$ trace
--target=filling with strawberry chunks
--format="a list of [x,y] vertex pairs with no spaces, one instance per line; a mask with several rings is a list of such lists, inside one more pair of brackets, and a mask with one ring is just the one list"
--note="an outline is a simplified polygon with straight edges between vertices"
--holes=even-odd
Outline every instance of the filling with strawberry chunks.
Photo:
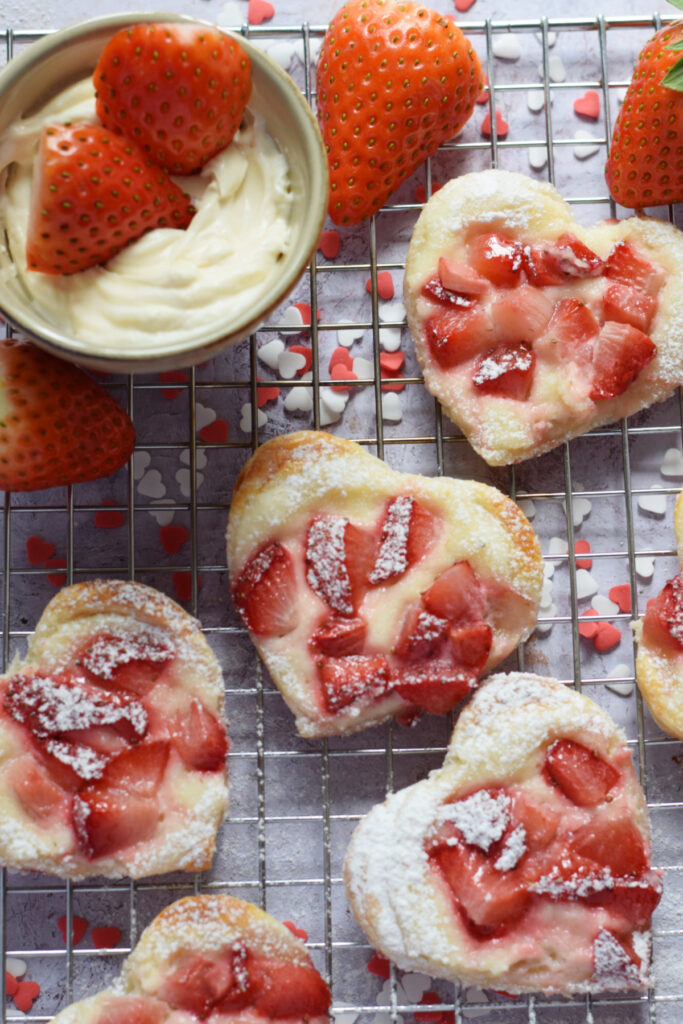
[[438,517],[408,494],[389,499],[378,522],[363,527],[340,515],[315,515],[309,522],[303,537],[292,543],[269,542],[251,556],[232,588],[235,604],[248,629],[261,637],[284,637],[301,627],[303,615],[299,588],[304,585],[323,603],[323,612],[316,601],[306,639],[324,714],[352,712],[396,693],[418,712],[446,713],[475,687],[491,653],[496,603],[512,592],[505,585],[479,577],[465,559],[446,568],[413,602],[402,608],[390,649],[372,640],[373,595],[381,588],[391,588],[425,557],[435,544],[441,527]]
[[683,572],[668,581],[657,597],[648,602],[643,624],[643,639],[649,644],[660,647],[673,654],[683,652]]
[[[3,715],[22,730],[26,753],[9,763],[7,781],[23,811],[34,824],[48,828],[56,822],[67,823],[73,829],[75,846],[81,856],[92,861],[153,837],[167,809],[161,795],[164,782],[173,764],[187,771],[210,772],[223,771],[229,743],[224,726],[198,698],[179,692],[172,675],[177,653],[168,637],[141,632],[134,634],[101,633],[89,638],[68,664],[55,671],[32,670],[11,676],[3,685],[0,701]],[[172,710],[161,716],[159,704]]]
[[637,982],[640,959],[633,946],[633,933],[646,928],[663,891],[659,874],[650,866],[649,845],[634,821],[625,791],[625,771],[632,771],[630,764],[612,763],[575,740],[560,737],[547,745],[536,776],[505,786],[491,785],[443,803],[425,848],[434,871],[447,888],[460,919],[474,942],[490,943],[518,930],[530,931],[551,905],[556,923],[561,924],[563,907],[567,907],[577,935],[575,908],[583,908],[587,916],[580,929],[595,976],[620,963],[620,988]]
[[623,394],[657,353],[649,332],[657,312],[657,297],[665,279],[664,272],[628,240],[617,242],[604,260],[570,233],[552,242],[525,241],[488,228],[475,230],[455,259],[441,256],[436,273],[423,283],[422,296],[425,301],[424,338],[431,356],[442,370],[464,369],[473,395],[498,397],[524,402],[534,398],[534,383],[543,365],[572,363],[589,399],[594,403]]

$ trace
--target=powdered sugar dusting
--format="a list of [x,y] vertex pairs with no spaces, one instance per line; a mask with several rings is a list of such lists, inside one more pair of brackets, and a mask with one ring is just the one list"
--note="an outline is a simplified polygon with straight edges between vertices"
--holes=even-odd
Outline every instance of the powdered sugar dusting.
[[640,970],[614,935],[603,928],[599,932],[593,944],[594,978],[601,988],[622,990],[640,986],[641,982]]
[[556,866],[548,875],[544,876],[531,886],[536,893],[559,899],[570,899],[575,900],[584,899],[593,894],[614,888],[614,879],[609,868],[604,868],[598,872],[577,872],[569,878],[563,877],[560,868]]
[[148,717],[142,703],[123,694],[113,693],[100,694],[82,681],[61,682],[46,676],[35,675],[31,677],[15,676],[10,681],[4,704],[5,709],[14,720],[28,726],[38,738],[44,739],[61,733],[83,730],[102,725],[115,725],[128,721],[138,736],[143,736],[148,729]]
[[45,745],[47,752],[64,764],[72,768],[81,779],[88,780],[100,778],[109,759],[98,753],[90,747],[80,744],[54,739],[48,739]]
[[466,843],[476,846],[487,853],[491,845],[502,837],[510,821],[510,797],[503,791],[493,795],[486,790],[480,790],[465,799],[443,806],[439,814],[439,822],[451,821],[461,833]]
[[406,571],[408,565],[407,546],[414,500],[411,495],[396,497],[388,506],[382,529],[379,549],[373,570],[369,576],[369,583],[374,584],[381,583]]
[[354,611],[351,590],[351,582],[346,564],[345,551],[345,535],[347,520],[339,516],[321,516],[315,518],[310,525],[306,537],[307,581],[316,594],[335,610],[344,615],[352,615]]
[[501,853],[494,863],[495,869],[502,872],[512,870],[517,864],[527,850],[526,833],[524,826],[520,824],[506,837]]
[[174,650],[173,646],[166,638],[156,639],[144,632],[134,635],[110,635],[98,637],[85,653],[82,659],[83,666],[91,673],[102,679],[111,680],[117,668],[133,661],[144,661],[159,664],[164,663],[173,656]]

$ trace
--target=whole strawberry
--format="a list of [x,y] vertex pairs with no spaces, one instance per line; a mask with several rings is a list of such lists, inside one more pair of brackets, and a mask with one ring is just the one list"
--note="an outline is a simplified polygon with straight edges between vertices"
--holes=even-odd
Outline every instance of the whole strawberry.
[[330,175],[329,215],[336,224],[354,224],[376,212],[412,171],[462,128],[472,113],[483,84],[482,68],[475,52],[452,19],[409,0],[349,0],[332,19],[322,45],[317,66],[317,113],[327,151]]
[[637,208],[677,202],[683,199],[683,73],[673,67],[680,61],[680,51],[675,48],[683,39],[683,23],[679,22],[663,28],[646,44],[640,54],[622,107],[616,121],[605,171],[609,191],[616,202],[628,208]]
[[143,23],[122,30],[113,37],[102,52],[93,75],[97,99],[96,111],[103,124],[142,146],[150,158],[171,173],[190,174],[230,143],[240,125],[251,90],[251,70],[249,57],[236,39],[218,29],[182,23]]
[[130,457],[135,441],[134,427],[126,413],[104,388],[75,366],[57,359],[25,341],[7,339],[0,343],[0,490],[29,491],[93,480],[111,474],[122,466]]
[[30,269],[50,274],[70,274],[107,261],[131,241],[155,227],[187,227],[194,211],[187,196],[173,183],[162,169],[151,164],[141,150],[108,130],[88,124],[48,125],[43,131],[37,159],[27,237],[27,264]]

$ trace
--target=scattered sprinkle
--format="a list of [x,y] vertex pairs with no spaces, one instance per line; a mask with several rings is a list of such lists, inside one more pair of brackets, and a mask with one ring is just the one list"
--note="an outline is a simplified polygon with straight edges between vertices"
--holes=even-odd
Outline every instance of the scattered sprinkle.
[[[566,70],[562,60],[559,56],[555,55],[549,58],[548,65],[548,76],[550,80],[555,83],[560,83],[566,81]],[[538,68],[539,78],[544,79],[544,71],[542,63]]]
[[576,143],[573,147],[573,152],[575,157],[580,160],[584,160],[588,159],[599,152],[601,148],[600,142],[593,137],[590,133],[584,130],[579,130],[574,133],[574,139]]
[[[192,594],[192,574],[188,571],[178,571],[172,574],[172,581],[178,600],[182,602],[186,602],[190,601]],[[199,590],[202,584],[201,577],[197,576],[197,589]]]
[[290,351],[304,357],[304,366],[297,372],[306,373],[311,369],[313,353],[311,346],[295,345],[290,346]]
[[379,953],[376,953],[370,960],[367,965],[368,971],[373,974],[386,980],[388,980],[391,972],[390,961]]
[[402,421],[403,415],[402,406],[398,395],[394,392],[382,393],[381,405],[382,409],[382,418],[384,421],[397,423]]
[[109,499],[104,499],[101,503],[102,508],[95,513],[94,523],[97,528],[104,529],[115,529],[120,527],[124,524],[125,520],[123,512],[119,510],[108,508],[115,503]]
[[183,525],[178,524],[162,526],[159,531],[160,540],[163,548],[166,553],[171,554],[177,553],[189,537],[189,530]]
[[535,88],[527,91],[527,101],[528,109],[533,113],[537,113],[544,109],[545,105],[545,91],[541,88]]
[[532,169],[539,171],[543,170],[547,164],[548,160],[547,150],[545,146],[528,147],[527,153],[529,163]]
[[667,498],[665,494],[657,493],[659,489],[658,485],[653,485],[649,493],[640,494],[638,497],[638,507],[645,513],[658,517],[662,517],[666,514],[667,504]]
[[609,591],[609,597],[618,607],[621,612],[631,613],[632,609],[631,589],[629,584],[620,584],[612,587]]
[[600,116],[600,98],[597,92],[593,90],[587,90],[584,95],[575,100],[573,106],[577,115],[595,120]]
[[635,566],[636,574],[643,580],[648,581],[652,579],[654,572],[654,559],[650,556],[637,556],[635,560]]
[[[251,433],[252,429],[252,410],[251,403],[243,403],[241,411],[240,428],[244,433]],[[268,421],[268,417],[260,408],[257,412],[257,429],[263,427]]]
[[[51,585],[57,588],[62,587],[66,582],[66,574],[62,573],[48,573],[47,578]],[[67,561],[63,558],[52,558],[45,561],[45,569],[65,569],[67,566]]]
[[40,988],[39,984],[33,981],[22,981],[18,983],[17,989],[12,998],[17,1009],[27,1014],[31,1009],[33,1004],[40,994]]
[[318,248],[326,259],[333,259],[338,255],[340,247],[340,235],[336,229],[323,231],[318,244]]
[[156,469],[150,469],[144,475],[138,483],[138,490],[141,495],[154,499],[164,498],[166,492],[166,488],[163,482],[160,472]]
[[122,933],[120,929],[114,926],[102,926],[93,928],[91,933],[94,947],[100,949],[113,949],[120,943]]
[[308,934],[306,930],[298,927],[291,921],[284,921],[283,924],[291,931],[293,935],[301,939],[305,942],[308,941]]
[[[72,945],[77,945],[85,935],[88,927],[88,921],[84,918],[74,915],[72,916]],[[57,926],[66,944],[66,915],[61,915],[57,921]]]
[[305,413],[311,411],[313,406],[313,401],[312,392],[310,387],[296,387],[289,390],[284,401],[284,407],[286,411],[292,413],[301,412]]
[[300,372],[304,371],[306,367],[306,357],[301,354],[290,349],[284,351],[280,356],[278,362],[278,373],[280,377],[286,380],[292,379]]
[[271,369],[277,372],[279,358],[285,349],[285,343],[279,338],[275,338],[259,347],[257,351],[257,358]]
[[510,61],[516,61],[520,59],[521,55],[521,47],[518,36],[512,33],[505,33],[495,37],[492,43],[492,52],[495,57]]
[[217,418],[212,422],[205,425],[199,431],[199,435],[202,441],[206,443],[218,444],[227,442],[229,435],[229,429],[228,424],[223,418]]
[[273,16],[275,12],[273,5],[266,0],[249,0],[248,11],[248,21],[250,25],[260,25],[263,21],[270,20]]
[[[496,134],[498,138],[505,138],[509,132],[509,127],[499,108],[496,111]],[[492,131],[490,112],[487,112],[481,124],[481,133],[486,137],[491,137]]]
[[[377,275],[377,292],[379,297],[385,301],[389,301],[394,298],[395,290],[392,276],[389,271],[380,271]],[[372,294],[372,277],[366,281],[366,291]]]
[[587,570],[583,569],[577,569],[576,576],[576,581],[577,597],[580,599],[591,597],[597,593],[599,588],[595,580]]
[[47,560],[52,558],[55,554],[55,548],[53,544],[36,535],[27,538],[26,547],[27,558],[30,565],[44,564]]
[[[189,377],[186,371],[182,370],[163,371],[159,375],[160,382],[165,383],[178,383],[187,384],[189,381]],[[175,400],[182,392],[183,388],[163,388],[162,395],[168,400]]]
[[669,448],[666,452],[660,468],[660,472],[663,477],[683,478],[683,455],[679,449],[675,448]]
[[[590,544],[586,539],[581,539],[575,542],[575,555],[586,554],[590,552]],[[588,558],[576,558],[575,563],[577,568],[589,570],[592,568],[593,560]]]

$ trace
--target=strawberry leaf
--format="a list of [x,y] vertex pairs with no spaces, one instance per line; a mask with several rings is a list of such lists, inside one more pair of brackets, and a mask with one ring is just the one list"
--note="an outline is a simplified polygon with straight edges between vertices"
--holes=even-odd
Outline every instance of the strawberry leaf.
[[683,10],[683,0],[668,0],[671,4],[679,9]]
[[662,85],[675,91],[683,92],[683,57],[676,62],[662,80]]

